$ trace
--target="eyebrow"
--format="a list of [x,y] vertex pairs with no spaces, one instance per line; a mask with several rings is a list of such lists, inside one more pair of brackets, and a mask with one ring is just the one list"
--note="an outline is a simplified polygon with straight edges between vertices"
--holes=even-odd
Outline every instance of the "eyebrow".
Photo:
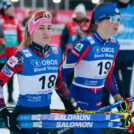
[[[40,25],[37,27],[46,27],[44,25]],[[47,25],[50,27],[52,27],[52,25]]]

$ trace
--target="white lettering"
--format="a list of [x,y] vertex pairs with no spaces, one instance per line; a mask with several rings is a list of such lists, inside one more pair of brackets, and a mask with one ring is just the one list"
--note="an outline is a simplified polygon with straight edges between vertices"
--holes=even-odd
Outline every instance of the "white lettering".
[[56,60],[43,60],[42,63],[42,65],[58,65],[58,61]]
[[57,122],[56,127],[56,128],[67,127],[71,128],[78,127],[88,128],[89,126],[91,128],[93,126],[93,122]]
[[83,120],[81,121],[86,120],[90,120],[91,115],[89,114],[87,115],[55,115],[54,121],[55,120]]
[[110,115],[106,115],[106,120],[110,120]]

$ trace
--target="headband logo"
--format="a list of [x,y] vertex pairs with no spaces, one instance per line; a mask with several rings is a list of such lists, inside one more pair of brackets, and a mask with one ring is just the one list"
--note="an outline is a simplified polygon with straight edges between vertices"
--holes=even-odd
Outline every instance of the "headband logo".
[[47,18],[48,19],[49,18],[47,14],[45,13],[44,12],[43,18]]
[[119,13],[119,9],[117,7],[115,10],[116,13]]

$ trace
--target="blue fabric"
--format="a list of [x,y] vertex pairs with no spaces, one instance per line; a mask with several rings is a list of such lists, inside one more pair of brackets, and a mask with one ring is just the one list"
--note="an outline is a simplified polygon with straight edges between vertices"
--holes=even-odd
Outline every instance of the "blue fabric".
[[[33,51],[28,48],[25,48],[21,50],[20,51],[23,56],[23,62],[24,60],[23,67],[23,71],[21,72],[19,77],[24,77],[25,75],[25,79],[29,77],[30,77],[29,79],[25,80],[24,79],[21,78],[19,82],[21,83],[24,80],[23,85],[29,84],[30,83],[30,85],[29,87],[21,86],[20,87],[25,89],[20,89],[20,92],[17,104],[18,106],[33,107],[41,107],[50,105],[52,92],[55,86],[54,84],[55,84],[58,71],[58,69],[61,59],[61,52],[59,48],[53,47],[51,45],[50,53],[48,57],[44,58],[42,58],[36,55]],[[40,82],[39,75],[41,79],[43,77],[44,77],[45,84],[43,84],[43,85],[47,85],[43,87],[42,88],[42,82]],[[53,81],[53,85],[51,86],[49,86],[51,79],[49,78],[54,78]],[[31,82],[35,82],[33,81],[38,81],[33,85]],[[6,72],[10,75],[9,71],[7,69]],[[33,94],[32,91],[35,90],[35,91]],[[47,80],[45,78],[48,77]],[[44,89],[46,90],[41,90]]]
[[[46,73],[58,73],[58,69],[56,70],[48,69],[47,67],[51,66],[52,67],[56,67],[56,69],[59,65],[61,60],[61,53],[59,49],[57,47],[58,53],[59,54],[54,54],[53,50],[51,48],[50,53],[50,55],[46,58],[42,58],[38,56],[32,51],[28,48],[25,48],[19,51],[22,53],[23,57],[23,62],[24,60],[23,66],[23,70],[20,74],[28,76],[41,74]],[[28,58],[27,56],[28,54]]]
[[112,4],[107,4],[97,8],[94,13],[94,18],[96,23],[101,20],[107,18],[109,16],[116,14],[120,14],[119,10],[115,5],[111,3]]
[[[118,31],[118,34],[114,36],[112,36],[118,40],[121,47],[121,50],[134,50],[133,44],[134,34],[134,22],[133,24],[134,20],[134,6],[131,6],[130,4],[126,7],[128,8],[120,8],[121,18],[121,22],[120,27]],[[129,52],[128,55],[124,58],[128,57],[129,60],[131,58],[127,56],[129,56]],[[115,4],[116,6],[116,3]]]
[[96,91],[96,92],[91,90],[87,88],[83,88],[75,85],[73,83],[70,88],[70,90],[72,94],[72,95],[80,108],[84,110],[91,110],[96,111],[101,108],[101,102],[102,94],[102,90]]
[[95,128],[97,129],[84,128],[85,129],[81,128],[79,129],[74,129],[74,134],[102,134],[100,129],[99,129]]
[[[29,108],[20,106],[16,106],[13,112],[13,113],[28,114],[50,114],[50,107],[49,106],[45,107],[35,108]],[[38,134],[36,133],[41,134],[48,134],[49,133],[49,129],[22,129],[21,132],[20,132],[13,130],[10,131],[10,134]]]

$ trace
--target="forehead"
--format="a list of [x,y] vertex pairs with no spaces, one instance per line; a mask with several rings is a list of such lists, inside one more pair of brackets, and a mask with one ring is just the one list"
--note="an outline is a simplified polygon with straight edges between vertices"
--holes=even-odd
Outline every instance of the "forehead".
[[48,23],[43,23],[37,26],[40,27],[45,27],[52,26],[52,24]]

